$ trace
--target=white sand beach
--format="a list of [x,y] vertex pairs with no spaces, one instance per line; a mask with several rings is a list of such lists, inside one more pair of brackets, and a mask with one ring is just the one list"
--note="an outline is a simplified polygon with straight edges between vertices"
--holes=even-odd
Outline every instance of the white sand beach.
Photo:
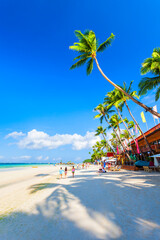
[[124,239],[128,240],[132,239],[136,240],[147,239],[160,239],[160,173],[150,173],[126,171],[112,172],[101,174],[96,173],[97,167],[92,166],[88,169],[80,170],[76,170],[75,178],[72,178],[71,173],[68,174],[68,178],[60,180],[57,176],[59,168],[51,166],[45,167],[43,167],[4,171],[0,171],[0,215],[0,240],[77,240],[81,239],[85,240],[108,239]]

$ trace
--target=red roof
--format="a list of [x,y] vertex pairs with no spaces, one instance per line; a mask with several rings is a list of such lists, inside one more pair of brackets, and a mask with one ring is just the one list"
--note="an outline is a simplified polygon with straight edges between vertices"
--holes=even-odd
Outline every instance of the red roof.
[[[144,133],[145,136],[147,136],[153,133],[158,130],[160,130],[160,123],[158,124]],[[141,135],[135,139],[137,139],[137,141],[141,141],[139,140],[143,139],[143,135]],[[135,141],[131,141],[131,144],[135,143],[133,142]]]

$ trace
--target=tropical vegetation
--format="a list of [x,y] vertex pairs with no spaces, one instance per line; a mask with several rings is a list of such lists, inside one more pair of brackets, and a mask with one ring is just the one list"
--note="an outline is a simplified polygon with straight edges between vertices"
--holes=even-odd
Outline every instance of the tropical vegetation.
[[[97,136],[101,136],[102,140],[98,142],[92,147],[91,160],[92,162],[96,160],[100,159],[104,156],[110,151],[114,153],[118,151],[125,153],[127,158],[131,161],[128,149],[131,150],[131,141],[137,146],[136,138],[138,130],[140,134],[142,134],[146,143],[146,146],[153,155],[154,153],[150,145],[139,124],[133,114],[129,106],[128,101],[131,100],[137,104],[142,107],[147,111],[160,118],[160,114],[155,111],[151,108],[142,103],[138,100],[140,96],[146,94],[150,90],[156,88],[155,98],[157,101],[160,97],[160,48],[156,48],[153,50],[152,57],[147,59],[142,63],[141,74],[151,73],[154,76],[143,78],[139,84],[139,91],[138,95],[136,90],[132,90],[133,81],[130,82],[129,87],[124,81],[122,85],[118,85],[111,81],[104,73],[100,67],[97,58],[97,54],[106,50],[108,46],[110,46],[113,41],[115,37],[113,33],[107,38],[105,42],[99,44],[94,32],[89,30],[84,32],[84,34],[80,31],[76,30],[75,34],[79,41],[73,45],[69,48],[76,51],[80,54],[73,60],[77,62],[72,65],[70,69],[74,69],[81,66],[85,64],[87,65],[87,75],[91,74],[93,67],[94,60],[96,64],[98,69],[102,75],[114,88],[113,90],[107,93],[102,104],[101,102],[94,110],[97,113],[94,118],[99,119],[101,125],[97,127],[95,134]],[[127,109],[130,119],[123,117],[123,109]],[[143,151],[139,148],[141,155],[144,156]],[[110,137],[107,137],[107,132],[110,132]],[[132,147],[132,152],[136,155],[135,151]],[[101,126],[103,125],[105,124],[105,127]]]
[[142,78],[142,79],[139,84],[139,93],[140,95],[144,95],[149,92],[148,91],[156,89],[155,98],[156,102],[160,97],[160,48],[155,48],[153,51],[152,56],[149,58],[145,59],[143,63],[142,64],[141,70],[141,74],[144,75],[148,73],[149,73],[153,76],[151,77],[146,77]]
[[69,47],[70,49],[78,52],[80,54],[73,60],[77,62],[73,64],[70,69],[74,69],[83,65],[86,63],[87,65],[87,75],[91,74],[91,73],[93,69],[93,63],[95,60],[98,69],[104,78],[117,89],[124,94],[130,99],[134,102],[139,105],[147,111],[160,118],[160,114],[155,111],[151,108],[142,103],[135,98],[118,85],[111,81],[104,73],[100,67],[97,58],[97,53],[102,52],[107,49],[108,46],[110,46],[115,37],[113,33],[111,33],[110,37],[104,42],[101,44],[99,44],[95,34],[93,31],[89,30],[85,31],[84,35],[80,30],[76,30],[75,33],[76,37],[78,38],[78,42],[75,42],[74,45],[73,45]]

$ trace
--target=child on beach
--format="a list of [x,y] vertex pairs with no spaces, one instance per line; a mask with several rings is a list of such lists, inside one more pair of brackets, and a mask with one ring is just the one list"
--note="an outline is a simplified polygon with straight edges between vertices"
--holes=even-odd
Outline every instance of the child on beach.
[[59,171],[60,177],[60,179],[62,179],[62,175],[64,171],[62,168],[62,166]]
[[73,165],[72,170],[72,175],[74,178],[75,169]]
[[65,167],[65,179],[67,176],[67,167]]

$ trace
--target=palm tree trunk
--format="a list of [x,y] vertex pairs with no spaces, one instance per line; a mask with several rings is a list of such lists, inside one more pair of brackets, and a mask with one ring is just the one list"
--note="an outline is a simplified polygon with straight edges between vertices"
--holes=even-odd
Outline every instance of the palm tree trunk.
[[110,124],[105,115],[104,114],[105,119],[108,124],[112,129],[115,134],[116,134],[117,138],[121,145],[124,151],[125,151],[125,149],[124,145],[123,145],[121,140],[119,136],[113,126]]
[[141,133],[142,134],[145,141],[149,148],[151,153],[154,154],[154,153],[146,137],[140,127],[138,123],[133,116],[126,101],[125,100],[125,104],[131,116],[135,123],[138,127]]
[[103,77],[111,84],[120,91],[122,92],[127,96],[134,102],[143,108],[147,111],[148,111],[152,114],[158,117],[159,118],[160,118],[160,114],[156,112],[153,110],[152,109],[152,108],[145,105],[134,98],[126,92],[120,87],[113,82],[105,75],[100,67],[96,57],[94,57],[95,60],[98,68]]
[[110,145],[106,139],[104,134],[102,133],[104,139],[111,149],[111,150],[115,153],[113,149]]
[[[121,119],[123,123],[131,138],[135,143],[136,146],[136,144],[135,139],[133,137],[130,131],[125,123],[125,122],[122,117],[120,113],[118,108],[115,106],[116,110],[117,110],[118,114]],[[131,147],[134,153],[135,155],[136,153],[132,147]]]
[[[131,162],[131,159],[128,153],[129,152],[125,152],[130,162]],[[119,129],[119,124],[118,126],[119,136],[121,134],[120,127]]]

